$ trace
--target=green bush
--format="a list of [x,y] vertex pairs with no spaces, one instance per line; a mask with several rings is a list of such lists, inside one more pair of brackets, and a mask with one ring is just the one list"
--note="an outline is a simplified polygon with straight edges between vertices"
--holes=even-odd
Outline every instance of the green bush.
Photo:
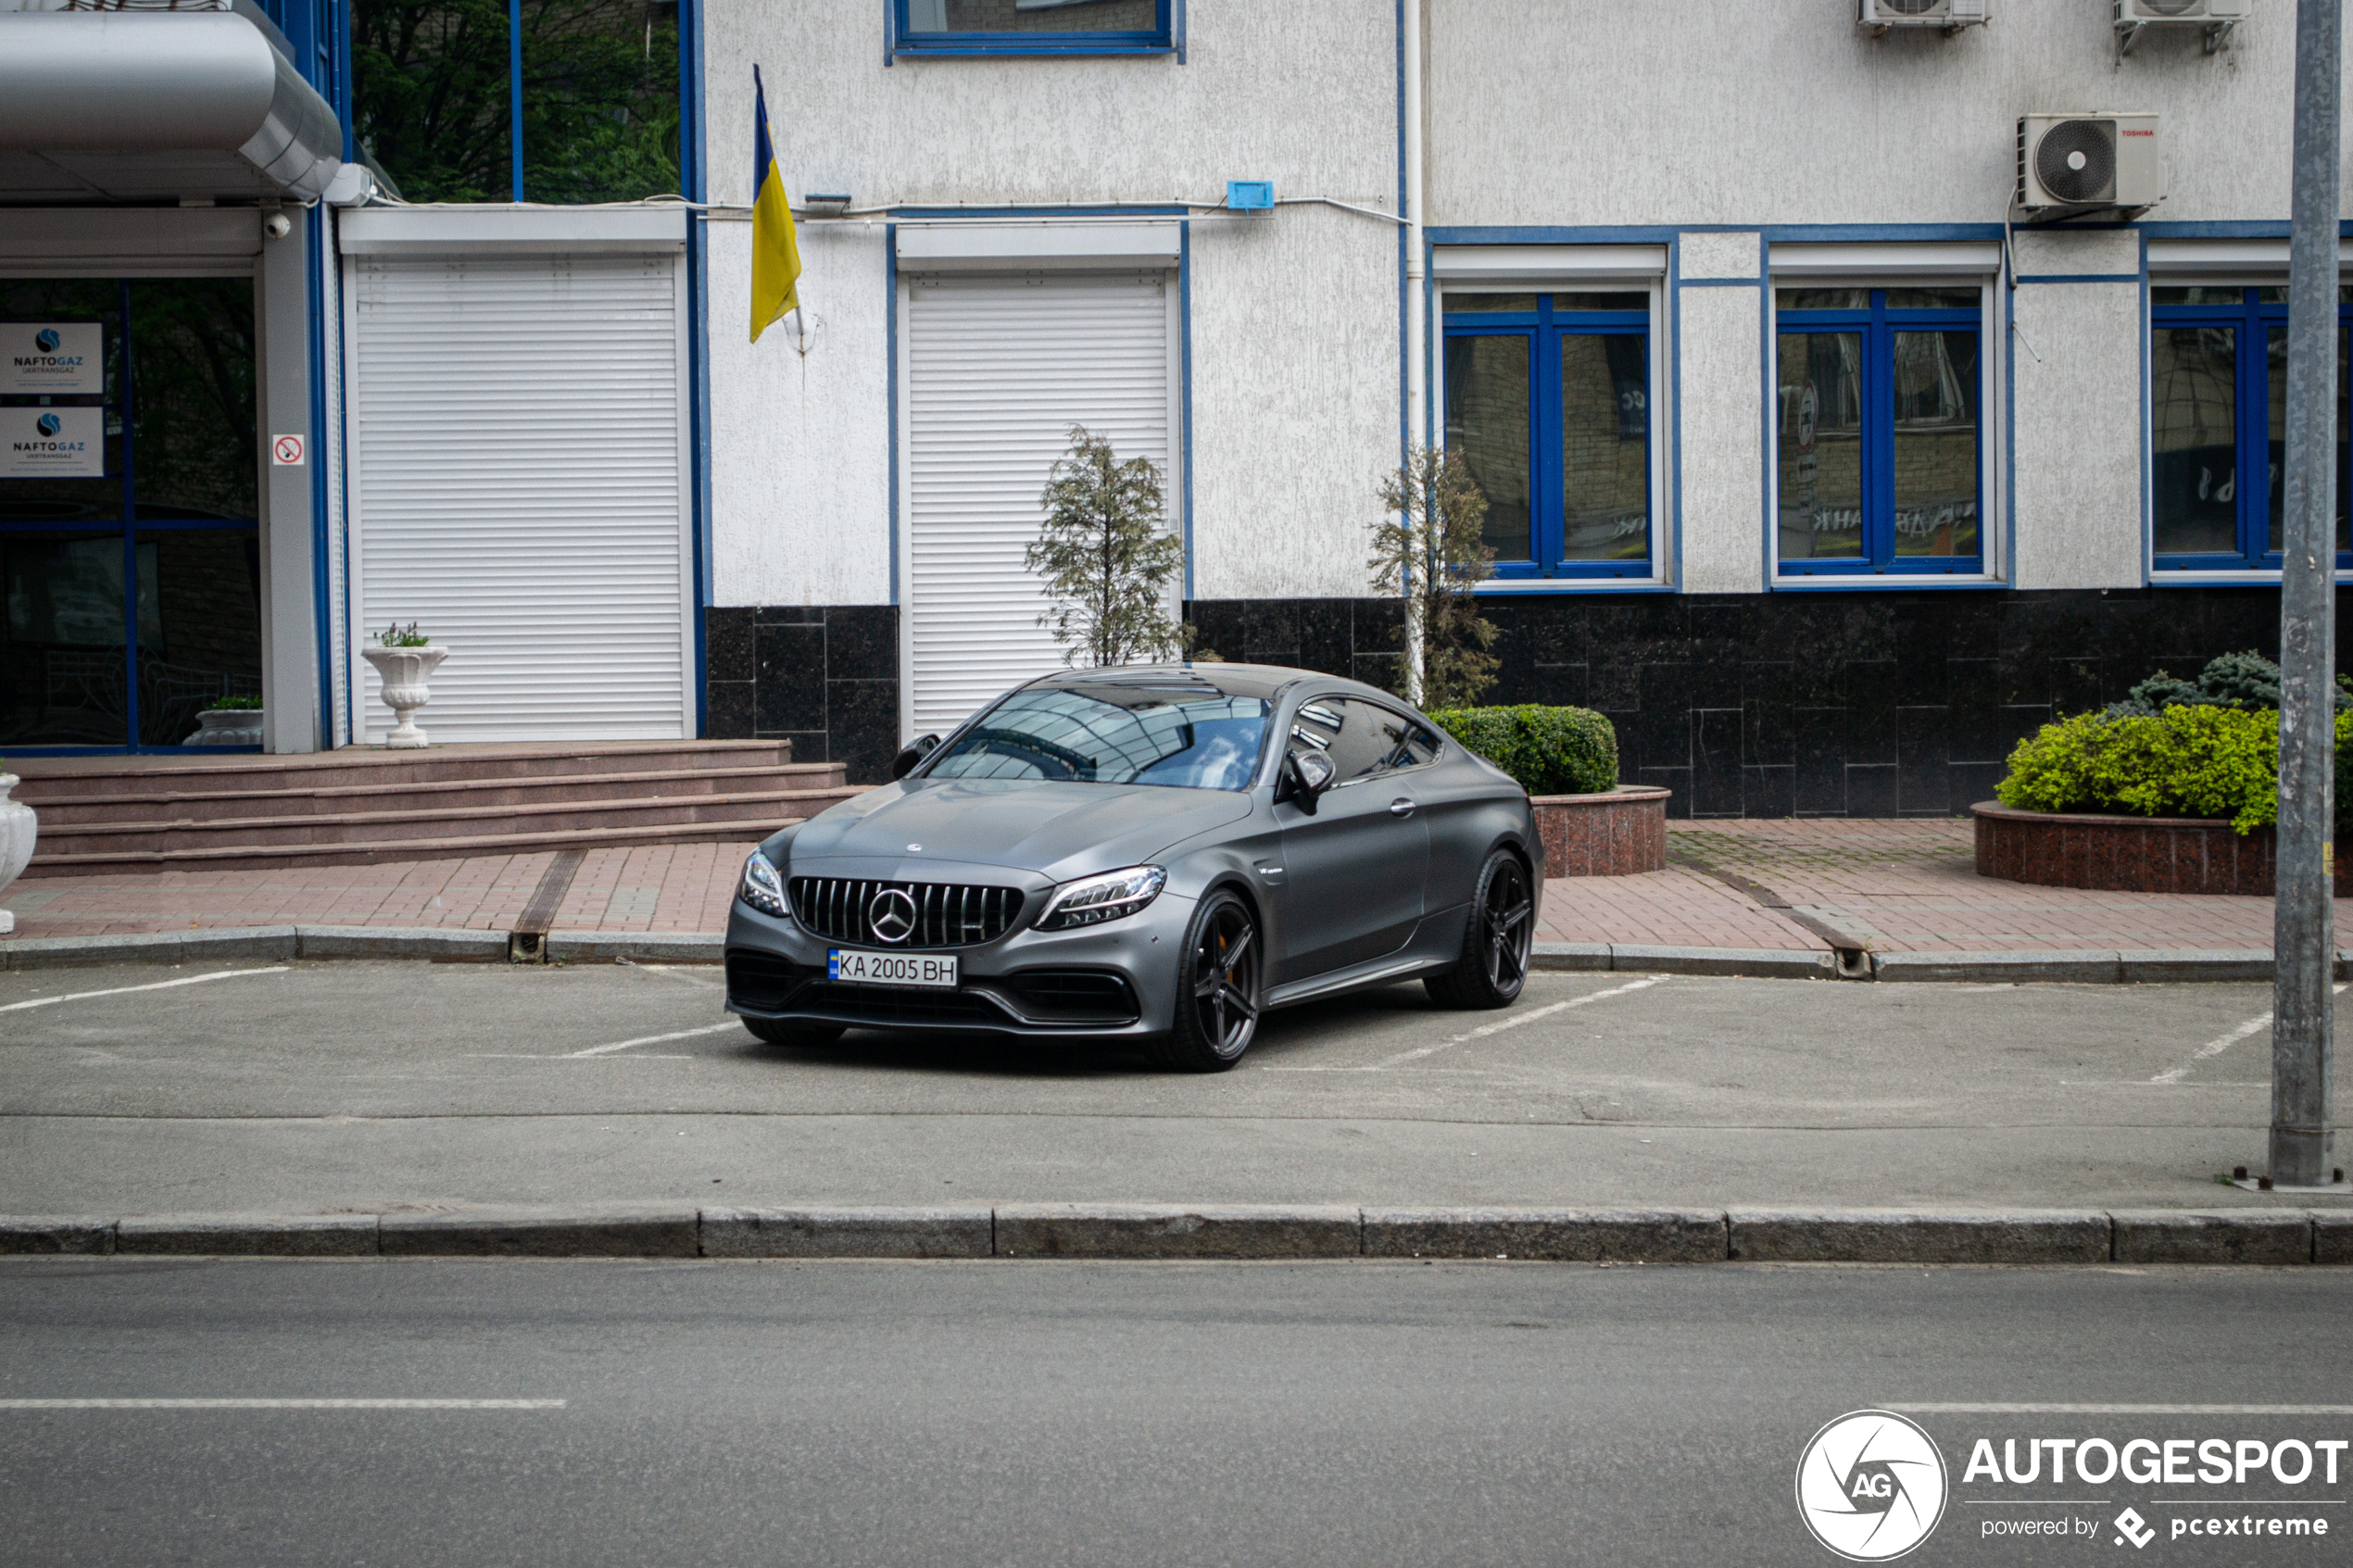
[[1496,765],[1534,796],[1600,793],[1613,789],[1617,782],[1618,754],[1614,727],[1604,715],[1587,709],[1524,705],[1510,707],[1457,709],[1430,713],[1433,721],[1470,750]]
[[206,704],[206,711],[229,711],[261,710],[265,705],[262,697],[250,696],[233,696],[218,698]]
[[[2221,706],[2171,706],[2152,716],[2085,714],[2053,722],[2019,745],[2008,759],[2009,773],[1995,789],[2001,802],[2017,809],[2053,812],[2101,812],[2158,817],[2228,818],[2240,834],[2277,822],[2278,712],[2274,709],[2244,710]],[[2339,832],[2344,824],[2348,785],[2347,750],[2353,750],[2353,713],[2338,712],[2335,721],[2335,771]]]

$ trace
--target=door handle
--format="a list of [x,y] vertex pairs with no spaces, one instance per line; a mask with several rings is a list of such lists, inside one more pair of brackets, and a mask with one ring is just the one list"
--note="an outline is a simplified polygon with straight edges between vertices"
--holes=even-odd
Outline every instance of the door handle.
[[1388,809],[1390,814],[1402,818],[1410,816],[1416,809],[1416,802],[1406,797],[1399,797],[1391,802]]

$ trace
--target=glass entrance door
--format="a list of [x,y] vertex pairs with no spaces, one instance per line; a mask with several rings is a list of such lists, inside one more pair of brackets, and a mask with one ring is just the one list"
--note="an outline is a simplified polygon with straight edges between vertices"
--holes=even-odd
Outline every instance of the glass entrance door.
[[254,295],[248,279],[0,280],[0,751],[152,750],[176,748],[199,728],[195,714],[223,698],[261,696]]

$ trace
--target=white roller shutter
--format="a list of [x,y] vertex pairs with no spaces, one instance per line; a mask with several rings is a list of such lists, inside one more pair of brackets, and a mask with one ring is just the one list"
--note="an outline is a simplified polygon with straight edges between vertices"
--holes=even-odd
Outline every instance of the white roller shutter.
[[[437,741],[661,739],[692,736],[690,539],[684,488],[683,311],[677,257],[654,255],[353,257],[350,483],[355,608],[361,636],[410,620],[454,652],[432,679],[432,699],[420,720]],[[365,739],[378,741],[393,721],[372,673],[360,675]]]
[[1172,463],[1170,286],[1162,273],[1144,276],[915,277],[908,284],[906,535],[910,543],[905,580],[912,733],[944,733],[1011,685],[1063,665],[1063,649],[1035,621],[1047,603],[1023,558],[1042,521],[1039,494],[1075,424],[1112,440],[1120,457],[1147,456],[1162,470],[1164,510],[1173,528],[1183,504]]

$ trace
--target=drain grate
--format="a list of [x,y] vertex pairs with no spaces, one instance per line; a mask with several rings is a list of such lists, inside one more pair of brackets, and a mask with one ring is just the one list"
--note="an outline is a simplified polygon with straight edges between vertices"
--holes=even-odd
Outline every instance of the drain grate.
[[509,954],[511,963],[543,963],[547,961],[547,936],[553,920],[584,859],[584,850],[560,850],[543,874],[515,927],[509,934]]

